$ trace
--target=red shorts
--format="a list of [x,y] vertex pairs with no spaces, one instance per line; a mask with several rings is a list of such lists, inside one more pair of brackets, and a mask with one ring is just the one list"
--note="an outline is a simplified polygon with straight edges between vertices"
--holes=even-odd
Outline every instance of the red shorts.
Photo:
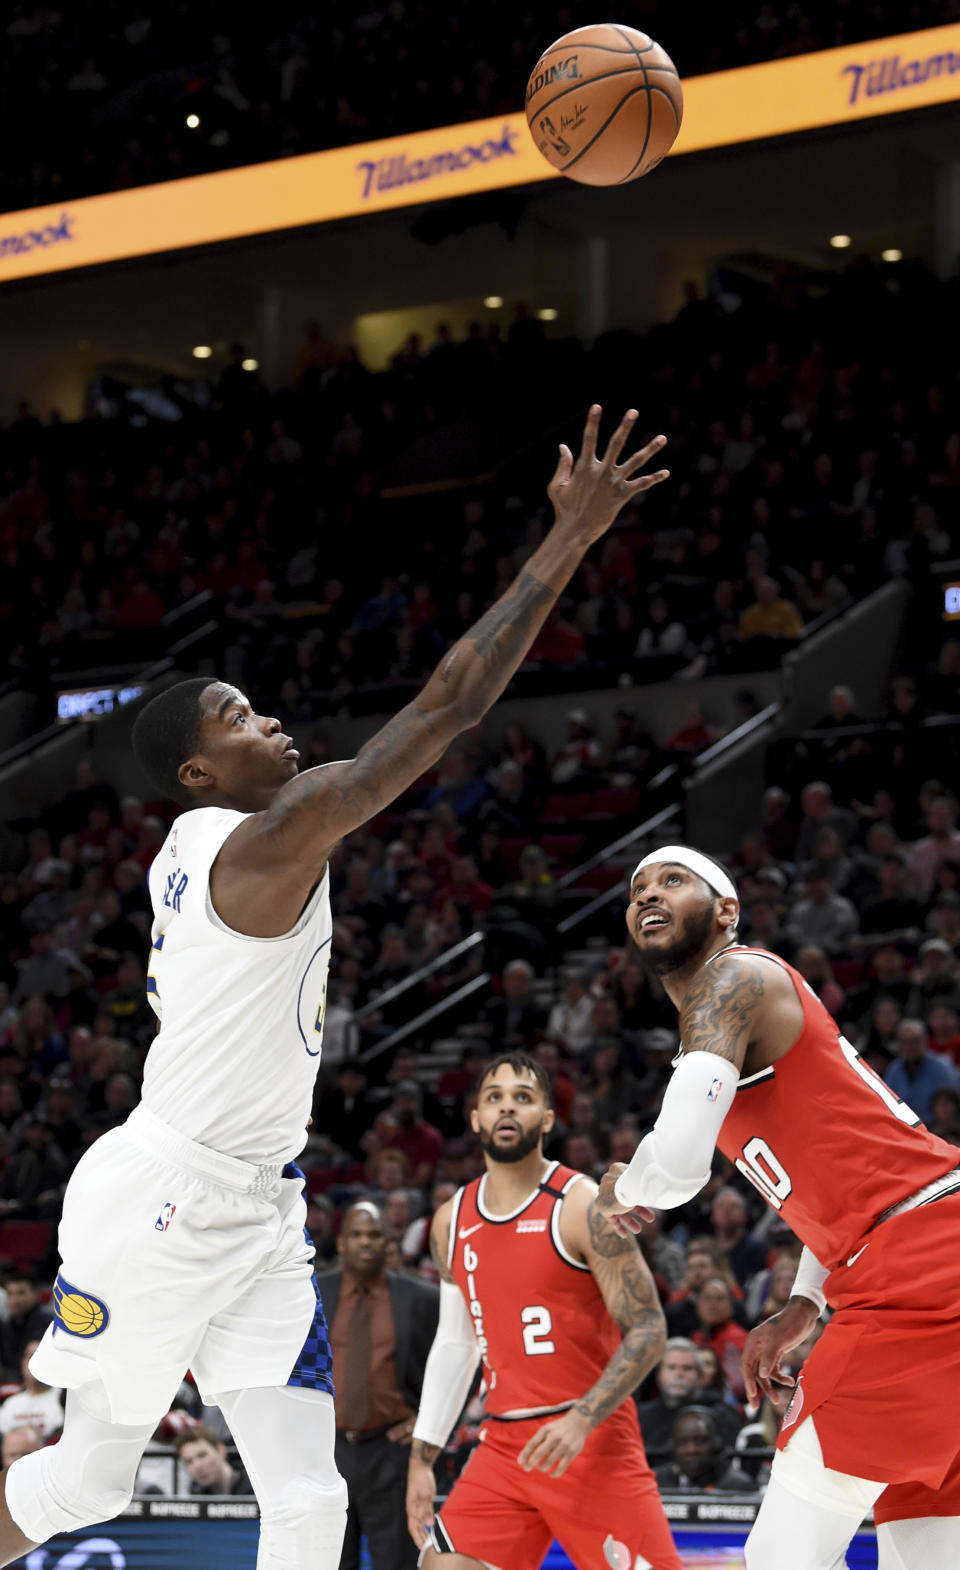
[[874,1518],[877,1525],[902,1520],[921,1519],[931,1517],[960,1517],[960,1447],[957,1455],[939,1488],[933,1489],[919,1483],[905,1483],[890,1485],[879,1497],[874,1506]]
[[956,1468],[960,1439],[960,1195],[951,1195],[929,1206],[892,1218],[872,1232],[851,1266],[841,1266],[830,1274],[824,1291],[835,1313],[807,1361],[777,1442],[781,1449],[789,1440],[797,1422],[813,1415],[826,1467],[892,1485],[921,1484],[926,1491],[950,1486],[955,1508],[923,1513],[960,1514],[960,1476]]
[[517,1464],[518,1453],[545,1419],[485,1424],[478,1444],[437,1518],[432,1541],[439,1553],[459,1553],[505,1570],[538,1570],[553,1539],[557,1538],[578,1570],[607,1566],[612,1570],[633,1570],[634,1562],[649,1562],[653,1570],[683,1570],[640,1439],[615,1417],[592,1432],[579,1455],[558,1480],[538,1471],[528,1473]]

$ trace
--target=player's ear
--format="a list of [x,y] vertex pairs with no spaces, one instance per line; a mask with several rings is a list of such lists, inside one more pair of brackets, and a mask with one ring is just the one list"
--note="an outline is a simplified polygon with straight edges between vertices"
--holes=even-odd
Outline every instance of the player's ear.
[[555,1111],[551,1108],[547,1108],[543,1120],[543,1130],[544,1134],[549,1134],[555,1126],[556,1120],[556,1116]]
[[480,1133],[480,1127],[477,1109],[475,1107],[471,1109],[470,1116],[470,1120],[471,1128],[475,1135]]
[[207,767],[202,755],[196,755],[179,766],[178,777],[181,784],[189,788],[201,788],[206,787],[214,783],[213,778]]
[[730,897],[720,897],[718,919],[722,928],[728,930],[736,928],[739,918],[739,901]]

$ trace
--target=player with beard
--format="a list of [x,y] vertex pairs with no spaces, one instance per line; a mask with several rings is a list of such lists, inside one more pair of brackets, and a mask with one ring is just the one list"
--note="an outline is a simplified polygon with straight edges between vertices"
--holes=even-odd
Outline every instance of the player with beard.
[[[659,977],[679,1012],[681,1044],[657,1120],[628,1165],[616,1164],[604,1175],[596,1205],[624,1235],[637,1232],[653,1211],[689,1202],[709,1178],[714,1148],[718,1146],[805,1244],[792,1295],[786,1307],[751,1332],[742,1355],[750,1402],[765,1394],[786,1410],[768,1489],[746,1547],[746,1570],[838,1570],[860,1520],[874,1507],[881,1570],[947,1570],[960,1564],[960,1336],[960,1176],[956,1148],[937,1138],[860,1058],[798,972],[776,955],[736,943],[739,903],[735,886],[723,866],[696,850],[673,844],[643,858],[632,877],[626,925],[647,969]],[[834,1313],[793,1388],[781,1360],[809,1335],[826,1303]]]
[[[644,1452],[632,1393],[664,1353],[666,1326],[653,1281],[632,1236],[624,1237],[596,1209],[597,1186],[588,1176],[544,1159],[543,1141],[555,1124],[549,1080],[538,1061],[520,1052],[501,1055],[484,1070],[470,1121],[483,1146],[486,1174],[463,1188],[435,1214],[430,1248],[442,1278],[439,1326],[426,1369],[408,1471],[407,1515],[424,1570],[537,1570],[554,1536],[581,1570],[605,1564],[613,1570],[679,1570],[681,1566]],[[434,1514],[434,1462],[449,1438],[481,1362],[488,1397],[481,1441],[440,1513]]]

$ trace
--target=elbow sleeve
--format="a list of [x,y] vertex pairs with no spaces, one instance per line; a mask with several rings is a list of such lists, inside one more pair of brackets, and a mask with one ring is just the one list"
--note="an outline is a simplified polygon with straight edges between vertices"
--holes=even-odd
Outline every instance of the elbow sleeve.
[[621,1174],[614,1188],[621,1205],[671,1208],[685,1203],[694,1197],[709,1179],[714,1152],[722,1123],[734,1100],[740,1073],[732,1062],[704,1050],[683,1055],[668,1084],[654,1128],[640,1143],[626,1171]]
[[413,1433],[414,1438],[443,1448],[467,1399],[480,1359],[480,1354],[469,1310],[458,1287],[442,1281],[438,1328],[426,1364],[419,1411]]

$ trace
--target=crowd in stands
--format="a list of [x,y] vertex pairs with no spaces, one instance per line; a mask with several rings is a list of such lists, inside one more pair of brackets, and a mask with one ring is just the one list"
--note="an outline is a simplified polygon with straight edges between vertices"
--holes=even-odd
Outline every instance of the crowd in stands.
[[[308,9],[298,0],[281,0],[268,11],[225,12],[207,0],[103,0],[69,5],[20,0],[5,12],[0,69],[0,119],[7,153],[0,176],[0,210],[55,202],[442,125],[513,113],[521,108],[528,74],[552,38],[597,19],[586,0],[570,0],[547,21],[534,7],[522,11],[496,0],[477,10],[399,0]],[[953,0],[925,0],[905,11],[888,0],[832,7],[810,0],[783,9],[759,0],[737,17],[705,5],[686,10],[682,29],[665,0],[649,0],[626,19],[663,43],[684,77],[955,20]]]
[[[170,385],[160,400],[171,419],[120,399],[96,401],[84,422],[41,421],[26,407],[0,437],[0,613],[9,631],[8,675],[37,691],[52,718],[51,688],[79,667],[122,661],[135,670],[194,624],[174,619],[203,592],[211,596],[201,616],[219,629],[200,651],[229,678],[250,685],[288,729],[314,716],[379,711],[415,687],[535,550],[550,519],[544,493],[559,437],[577,446],[587,388],[612,413],[637,403],[647,432],[664,431],[672,480],[633,505],[576,576],[537,641],[514,690],[567,689],[774,666],[808,624],[898,575],[918,574],[955,551],[960,465],[960,383],[939,321],[951,318],[960,279],[937,282],[919,266],[879,270],[859,261],[825,285],[787,271],[766,291],[700,298],[695,289],[673,322],[643,335],[607,333],[588,351],[574,340],[549,341],[521,305],[506,338],[495,324],[455,343],[442,325],[429,349],[412,338],[377,375],[311,328],[291,386],[270,392],[238,347],[213,386]],[[437,487],[438,467],[454,453],[468,474],[496,470],[489,486]],[[543,380],[578,392],[549,412],[525,390]],[[710,739],[696,716],[678,744],[692,751]]]

